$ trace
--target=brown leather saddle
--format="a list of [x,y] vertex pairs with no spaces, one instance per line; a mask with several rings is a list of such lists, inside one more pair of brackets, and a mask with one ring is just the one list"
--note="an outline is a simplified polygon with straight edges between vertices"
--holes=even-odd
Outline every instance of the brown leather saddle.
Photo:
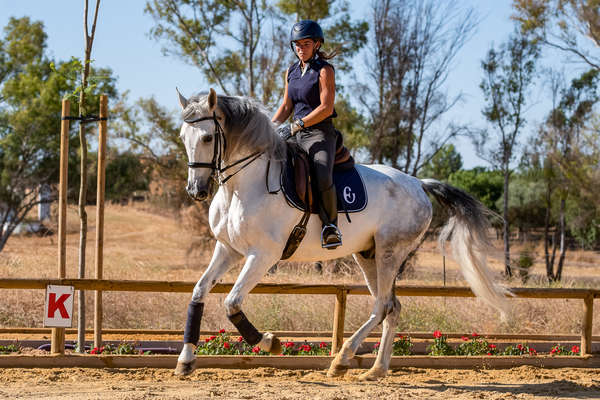
[[[312,183],[317,181],[311,175],[311,170],[308,155],[305,151],[301,150],[298,146],[289,145],[288,159],[291,163],[293,167],[293,173],[295,185],[295,189],[298,197],[304,201],[303,208],[306,209],[306,202],[308,202],[309,208],[311,213],[318,213],[319,206],[318,201],[314,201],[315,197],[312,192],[316,191]],[[354,167],[355,162],[347,147],[344,146],[342,134],[336,130],[336,152],[334,162],[334,171],[346,170]]]

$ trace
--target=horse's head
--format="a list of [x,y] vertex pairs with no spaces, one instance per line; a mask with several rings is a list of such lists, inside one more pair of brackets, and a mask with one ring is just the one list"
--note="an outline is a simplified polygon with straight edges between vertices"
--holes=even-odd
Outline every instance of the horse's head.
[[218,121],[223,118],[217,107],[217,95],[211,87],[209,94],[205,98],[201,98],[197,101],[189,101],[178,91],[180,105],[181,105],[184,122],[181,128],[180,137],[184,144],[188,158],[188,180],[186,190],[191,197],[199,201],[206,200],[215,182],[216,169],[218,168],[220,147],[219,142],[219,135],[217,131]]

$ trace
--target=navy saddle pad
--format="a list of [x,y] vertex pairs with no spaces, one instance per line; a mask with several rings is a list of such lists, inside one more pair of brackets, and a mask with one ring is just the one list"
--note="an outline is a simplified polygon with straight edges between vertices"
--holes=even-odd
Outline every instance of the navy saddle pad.
[[[335,167],[333,173],[333,180],[336,188],[337,196],[337,204],[339,212],[355,213],[364,210],[368,201],[366,189],[362,178],[354,166],[350,168],[336,170]],[[292,206],[300,210],[305,211],[304,199],[300,199],[295,188],[295,182],[293,166],[287,161],[281,177],[281,187],[287,201]],[[314,201],[318,201],[318,193],[313,185],[313,191]]]

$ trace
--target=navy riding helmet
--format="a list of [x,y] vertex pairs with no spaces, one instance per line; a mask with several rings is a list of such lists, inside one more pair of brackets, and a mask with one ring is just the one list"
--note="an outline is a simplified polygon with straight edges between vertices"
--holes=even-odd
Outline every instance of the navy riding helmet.
[[312,20],[301,20],[293,25],[290,35],[290,45],[293,51],[294,51],[293,43],[296,41],[308,38],[324,42],[324,37],[323,32],[319,24]]

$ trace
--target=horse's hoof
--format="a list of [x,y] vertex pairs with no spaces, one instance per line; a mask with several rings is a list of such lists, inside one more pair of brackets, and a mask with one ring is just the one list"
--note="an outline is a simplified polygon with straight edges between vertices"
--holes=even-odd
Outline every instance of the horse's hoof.
[[367,371],[359,376],[359,381],[375,381],[385,377],[387,374],[387,372],[381,369],[377,368],[371,368],[371,369]]
[[175,375],[180,376],[186,376],[191,374],[195,369],[195,360],[187,363],[183,362],[178,362],[176,368],[174,372]]
[[332,364],[329,369],[327,373],[327,376],[331,378],[336,377],[344,376],[350,367],[348,366],[337,364]]
[[271,347],[269,351],[269,353],[277,355],[282,354],[282,346],[280,340],[276,337],[274,337],[272,338]]

